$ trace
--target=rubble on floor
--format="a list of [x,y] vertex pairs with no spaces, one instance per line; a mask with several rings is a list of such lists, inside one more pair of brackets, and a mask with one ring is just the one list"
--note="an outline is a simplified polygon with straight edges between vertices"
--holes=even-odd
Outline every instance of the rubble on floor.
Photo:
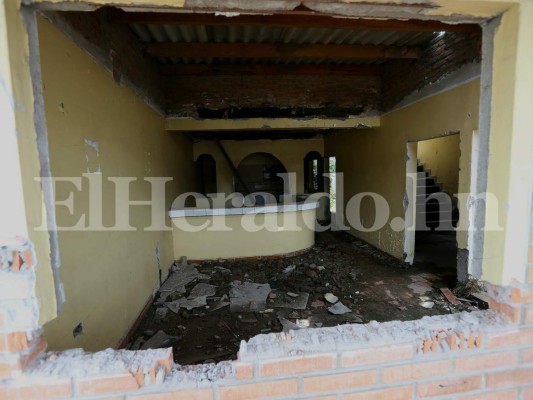
[[475,309],[468,303],[451,304],[440,289],[454,286],[445,270],[432,268],[410,267],[345,233],[325,232],[317,235],[317,242],[314,248],[304,254],[292,257],[254,261],[212,261],[193,264],[183,258],[173,266],[171,274],[162,285],[153,305],[144,318],[129,345],[130,349],[158,348],[173,345],[175,362],[183,365],[216,362],[235,358],[241,342],[262,333],[279,332],[374,321],[415,320],[425,316],[446,314]]

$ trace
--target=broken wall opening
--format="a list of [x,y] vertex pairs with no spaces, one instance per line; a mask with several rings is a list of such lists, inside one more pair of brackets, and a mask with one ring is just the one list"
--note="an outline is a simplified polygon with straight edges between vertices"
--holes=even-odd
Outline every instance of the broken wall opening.
[[[120,76],[120,70],[119,65],[117,65],[118,71],[115,71],[114,69],[115,75],[115,79],[119,78]],[[228,109],[223,109],[224,111],[221,115],[222,117],[226,117],[226,110]],[[374,87],[371,91],[372,91],[374,95],[375,89]],[[362,111],[358,110],[356,114],[360,113]],[[349,112],[345,112],[343,115],[349,114]],[[235,115],[235,114],[232,113],[230,116],[231,117]],[[365,74],[369,72],[367,71],[363,72],[365,73]],[[264,109],[265,109],[269,108],[265,106]],[[301,115],[296,115],[297,117]],[[275,73],[274,76],[277,76]],[[250,111],[249,109],[246,110]],[[323,115],[327,116],[326,114]],[[219,116],[218,113],[217,116]]]
[[[438,379],[434,376],[430,378],[427,376],[428,382],[418,383],[413,383],[413,380],[407,379],[407,382],[412,385],[411,390],[407,389],[406,397],[412,397],[414,389],[418,390],[418,394],[426,395],[427,394],[436,394],[449,395],[451,392],[443,392],[436,388],[446,387],[446,390],[450,390],[453,392],[464,392],[465,390],[479,394],[482,389],[481,385],[481,381],[492,382],[488,385],[498,392],[495,396],[518,396],[523,393],[527,393],[527,387],[522,390],[519,386],[524,384],[528,385],[528,372],[527,367],[516,367],[518,352],[517,348],[509,345],[510,342],[515,343],[527,343],[528,337],[530,337],[530,333],[526,330],[499,335],[489,331],[488,337],[490,344],[483,350],[488,350],[488,352],[482,354],[488,357],[483,360],[487,361],[494,353],[490,350],[498,347],[501,351],[503,345],[503,349],[511,351],[511,360],[509,364],[513,365],[508,368],[506,363],[505,371],[497,371],[486,373],[475,374],[470,371],[464,376],[457,371],[449,377],[454,379],[461,378],[465,378],[459,380],[464,383],[466,378],[469,385],[465,388],[464,384],[454,383],[449,383],[445,384],[442,380],[443,376],[439,374]],[[437,334],[433,339],[423,335],[419,337],[417,335],[417,342],[410,342],[414,347],[417,355],[420,349],[438,352],[438,344],[443,342],[442,338]],[[288,383],[287,380],[279,381],[280,385],[273,385],[271,380],[259,387],[261,389],[256,392],[265,395],[267,387],[275,387],[279,388],[284,383],[288,385],[282,387],[284,389],[277,389],[278,391],[268,394],[276,395],[280,395],[280,391],[286,396],[296,395],[299,389],[295,382]],[[391,389],[390,387],[385,389],[374,386],[370,389],[353,388],[339,387],[334,385],[328,387],[331,388],[340,389],[345,394],[350,394],[366,396],[368,391],[371,390],[373,395],[383,395],[386,391]],[[257,369],[262,362],[260,360],[253,358],[247,359],[250,363],[243,366],[244,368],[240,371],[244,374],[244,379],[250,379],[250,380],[245,383],[252,383],[255,387],[256,381],[252,380],[255,376]],[[324,377],[322,370],[317,376],[312,373],[303,377],[307,386],[306,392],[328,392],[321,387],[313,386],[313,382],[319,381],[323,383]],[[78,388],[80,378],[90,379],[94,377],[86,376],[81,377],[77,376],[73,378],[69,375],[64,375],[60,377],[68,382],[66,391],[70,383],[76,388],[85,394],[86,386],[81,385],[81,389]],[[222,387],[220,388],[224,395],[231,397],[239,389],[227,387],[235,383],[234,381],[229,383],[228,382],[222,383]],[[445,360],[450,362],[448,370],[449,372],[452,367],[456,365],[455,357],[450,357],[448,353],[443,353],[444,357],[438,356],[438,361]],[[126,389],[122,387],[118,391],[118,393],[124,393],[130,390],[136,390],[139,384],[140,383],[136,383]],[[252,349],[259,349],[260,352],[263,349],[261,341],[255,341],[251,346]],[[45,368],[51,365],[47,361],[53,361],[57,356],[57,354],[51,354],[49,358],[43,363]],[[371,380],[374,372],[374,376],[380,371],[369,369],[365,377]],[[441,326],[445,326],[452,331],[457,332],[457,326],[444,322]],[[185,386],[182,385],[183,381],[176,377],[172,376],[174,384],[179,381],[178,387],[181,389]],[[448,335],[446,337],[446,343],[455,343],[454,339],[456,335]],[[158,387],[150,389],[150,393],[160,393],[164,391],[159,385]],[[476,340],[480,336],[472,335],[470,336],[473,337],[472,342],[477,346],[482,344]],[[342,365],[344,367],[350,366],[350,361],[344,360],[345,355],[341,355],[343,360]],[[372,347],[368,350],[374,357],[378,348]],[[22,385],[13,389],[16,393],[20,390],[29,388]],[[281,352],[275,354],[278,356],[286,356],[285,349],[279,349]],[[36,374],[37,378],[43,378],[43,375],[39,375],[42,371],[37,368]],[[133,375],[126,372],[122,377],[131,379]],[[76,365],[82,365],[88,360],[85,358],[80,356],[81,363]],[[458,336],[462,349],[465,345],[465,341]],[[309,337],[307,341],[304,342],[306,344],[313,343],[313,337]],[[243,347],[243,358],[246,359],[244,354],[250,354],[246,351],[249,348]],[[400,364],[402,368],[410,366],[410,362]],[[250,386],[245,386],[242,391],[249,393]],[[410,360],[412,357],[412,353],[408,353],[404,358]],[[217,394],[219,382],[218,380],[216,383],[217,388],[213,389],[215,395]],[[100,379],[110,379],[111,376],[100,376]],[[473,352],[468,354],[468,356],[476,356],[480,355]],[[359,369],[361,361],[359,357],[356,361]],[[174,370],[178,375],[184,372],[183,370]],[[206,389],[208,394],[211,394],[206,384],[202,389]],[[406,388],[402,388],[395,386],[393,390],[403,390]],[[146,372],[145,376],[150,376],[150,369],[148,368]],[[476,324],[471,324],[468,328],[476,328]],[[199,386],[191,385],[190,388],[198,389]],[[358,373],[361,372],[358,368],[357,371],[350,370],[349,372],[354,372]],[[425,322],[423,325],[424,330],[428,329]],[[499,382],[501,378],[505,383],[500,385]],[[467,361],[465,360],[461,360],[462,358],[460,354],[457,358],[462,361]],[[300,361],[300,359],[293,359],[289,361]],[[261,372],[261,376],[269,374],[267,373]],[[44,375],[45,379],[49,379],[49,375]],[[337,343],[336,336],[332,343]],[[449,358],[454,358],[453,365]],[[390,365],[390,367],[397,367],[397,364]],[[339,375],[345,380],[346,375]],[[30,390],[35,390],[35,386],[32,386]],[[308,362],[310,360],[303,360],[302,363]],[[55,380],[52,383],[62,383]],[[376,328],[369,325],[369,329]],[[302,377],[300,376],[294,379],[302,379]],[[509,385],[516,385],[516,387],[509,387]],[[481,325],[482,330],[484,330],[485,326]],[[354,393],[349,393],[353,390],[357,391]],[[475,329],[469,329],[472,333]],[[302,374],[308,374],[308,372],[302,372]],[[172,386],[172,389],[176,389],[176,386]],[[327,347],[328,351],[333,348]],[[249,353],[255,354],[253,350]],[[414,362],[418,364],[419,359]],[[298,341],[297,344],[301,344],[302,342]],[[431,359],[435,362],[435,357]],[[275,358],[273,362],[278,362]],[[116,379],[116,374],[115,376],[111,379]],[[291,378],[295,376],[293,375],[288,377]],[[405,328],[406,324],[401,326]],[[291,334],[290,339],[294,337]],[[353,353],[349,356],[353,357]],[[62,354],[58,354],[62,358]],[[88,358],[92,358],[90,354]],[[283,376],[283,378],[287,378],[287,376]],[[447,340],[450,336],[450,341]],[[514,377],[511,381],[508,380]],[[129,379],[128,383],[132,382]],[[515,357],[513,363],[513,356]],[[527,357],[525,361],[527,364]],[[358,335],[354,335],[356,338]],[[287,336],[287,342],[289,339]],[[192,378],[192,376],[186,376]],[[31,383],[35,383],[33,380]],[[373,393],[377,391],[379,393]],[[501,327],[496,324],[494,325]],[[346,372],[345,370],[341,372]]]

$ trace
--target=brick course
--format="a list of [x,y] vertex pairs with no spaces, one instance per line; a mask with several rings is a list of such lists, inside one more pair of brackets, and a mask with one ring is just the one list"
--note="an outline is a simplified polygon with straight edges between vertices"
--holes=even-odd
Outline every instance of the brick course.
[[214,110],[236,107],[245,108],[277,108],[281,109],[312,108],[352,109],[360,107],[360,113],[369,114],[377,111],[379,103],[379,96],[381,81],[380,77],[372,76],[274,76],[196,76],[177,77],[169,79],[166,97],[168,114],[183,117],[199,117],[198,107]]

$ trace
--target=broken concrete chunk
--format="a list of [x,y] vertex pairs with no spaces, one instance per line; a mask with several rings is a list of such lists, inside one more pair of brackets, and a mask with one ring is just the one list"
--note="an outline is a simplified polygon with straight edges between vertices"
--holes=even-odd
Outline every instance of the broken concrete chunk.
[[338,302],[332,306],[328,308],[328,311],[332,314],[337,315],[341,315],[352,312],[352,310],[347,307],[341,302]]
[[185,286],[190,283],[198,279],[207,279],[211,278],[207,275],[199,273],[197,269],[193,267],[187,266],[182,268],[180,267],[175,270],[168,278],[163,284],[160,289],[160,296],[159,301],[164,302],[170,294],[177,292],[180,294],[182,294],[186,292]]
[[168,312],[168,308],[164,307],[159,307],[161,308],[157,308],[155,312],[155,320],[158,322],[165,318]]
[[431,301],[426,301],[422,303],[421,302],[421,306],[427,309],[432,309],[434,307],[435,303]]
[[177,314],[180,308],[184,308],[188,310],[193,310],[191,309],[204,306],[207,304],[206,300],[206,296],[201,296],[194,299],[189,299],[181,298],[171,302],[165,303],[165,306],[169,308],[172,311]]
[[326,304],[322,301],[320,300],[316,300],[311,303],[311,307],[316,308],[324,307],[325,305]]
[[229,293],[230,299],[230,310],[233,312],[260,311],[266,309],[266,300],[271,290],[270,284],[261,284],[250,282],[238,283],[235,281],[231,284],[231,288]]
[[303,293],[297,294],[288,292],[290,293],[286,293],[287,296],[283,296],[279,295],[274,298],[275,299],[268,304],[272,307],[279,308],[289,308],[297,310],[302,310],[306,309],[309,297],[309,293]]
[[283,332],[288,332],[291,330],[305,329],[307,327],[304,327],[290,321],[290,320],[282,318],[279,318],[279,320],[281,324],[283,327]]
[[212,312],[225,307],[229,305],[230,304],[229,302],[219,301],[214,303],[213,304],[210,308],[209,311]]
[[154,349],[172,346],[179,338],[175,336],[171,336],[167,335],[164,331],[160,330],[156,333],[141,346],[141,350]]
[[197,285],[193,287],[188,298],[189,299],[193,299],[198,297],[207,296],[214,296],[216,292],[216,286],[204,283],[198,283]]
[[283,270],[283,273],[287,274],[294,271],[296,269],[296,265],[291,265],[287,267]]
[[336,303],[338,301],[338,297],[334,295],[331,293],[326,293],[324,296],[325,300],[332,304]]
[[130,347],[130,350],[138,350],[140,349],[142,344],[144,340],[140,335]]

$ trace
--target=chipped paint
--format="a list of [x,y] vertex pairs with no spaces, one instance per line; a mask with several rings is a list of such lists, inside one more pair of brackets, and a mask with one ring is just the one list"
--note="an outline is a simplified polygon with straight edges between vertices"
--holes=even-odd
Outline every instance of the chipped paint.
[[[99,142],[89,139],[85,139],[85,146],[91,147],[93,151],[86,149],[85,155],[87,170],[87,174],[96,174],[101,175],[100,161],[99,163],[100,149]],[[93,154],[91,157],[91,152]]]

